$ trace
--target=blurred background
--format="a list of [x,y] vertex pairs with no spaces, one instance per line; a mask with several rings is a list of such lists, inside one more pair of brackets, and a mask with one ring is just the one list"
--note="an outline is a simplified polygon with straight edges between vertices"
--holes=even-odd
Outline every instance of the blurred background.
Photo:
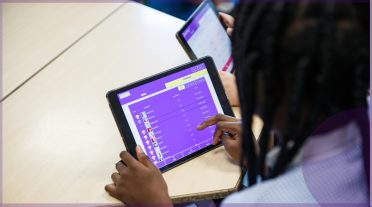
[[[189,17],[202,1],[203,0],[140,0],[139,2],[158,10],[179,18],[185,20]],[[221,11],[226,13],[230,13],[235,4],[238,0],[212,0],[212,1],[215,5],[218,11]]]

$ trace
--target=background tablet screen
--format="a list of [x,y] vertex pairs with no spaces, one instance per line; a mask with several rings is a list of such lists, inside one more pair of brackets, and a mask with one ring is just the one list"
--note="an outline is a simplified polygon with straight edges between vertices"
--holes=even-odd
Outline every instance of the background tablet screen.
[[215,63],[218,70],[232,72],[233,67],[231,51],[231,42],[225,30],[221,24],[219,19],[209,4],[205,4],[203,8],[197,13],[191,21],[189,25],[185,28],[181,34],[188,44],[194,53],[198,58],[208,55],[212,57]]
[[211,145],[214,132],[216,126],[212,126],[200,132],[195,128],[206,119],[219,113],[224,113],[205,65],[206,64],[202,63],[154,81],[121,93],[117,95],[124,113],[127,119],[137,145],[141,145],[145,152],[157,167],[160,168],[184,157],[194,152]]

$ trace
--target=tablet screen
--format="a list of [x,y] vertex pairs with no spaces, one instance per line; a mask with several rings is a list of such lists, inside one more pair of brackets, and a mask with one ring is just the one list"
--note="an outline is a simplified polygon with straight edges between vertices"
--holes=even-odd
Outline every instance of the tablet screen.
[[205,63],[201,63],[159,79],[117,94],[122,109],[128,121],[129,126],[133,134],[136,144],[142,146],[145,152],[148,156],[158,168],[162,167],[178,160],[192,153],[211,145],[215,128],[214,125],[200,132],[195,128],[206,119],[219,113],[224,113],[207,70]]
[[214,10],[209,3],[205,3],[201,9],[196,13],[194,15],[189,21],[192,21],[182,30],[181,34],[197,58],[198,57],[202,57],[208,55],[212,57],[215,63],[218,70],[232,72],[233,67],[231,49],[231,42],[227,34]]

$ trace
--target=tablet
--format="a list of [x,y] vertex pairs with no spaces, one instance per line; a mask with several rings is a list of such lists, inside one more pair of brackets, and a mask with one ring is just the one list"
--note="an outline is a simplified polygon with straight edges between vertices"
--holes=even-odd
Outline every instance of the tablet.
[[135,147],[139,144],[153,163],[163,172],[169,169],[206,152],[218,146],[212,145],[213,136],[215,131],[215,126],[211,126],[202,131],[197,130],[196,127],[208,118],[219,113],[233,116],[233,112],[226,96],[213,61],[209,56],[195,61],[169,70],[164,72],[128,85],[116,90],[109,91],[106,96],[127,150],[135,157]]
[[219,16],[213,4],[210,0],[206,0],[201,4],[186,22],[182,28],[175,34],[178,40],[188,55],[192,60],[206,56],[211,56],[215,62],[217,69],[224,71],[233,72],[233,62],[231,50],[231,41],[225,29],[219,20]]

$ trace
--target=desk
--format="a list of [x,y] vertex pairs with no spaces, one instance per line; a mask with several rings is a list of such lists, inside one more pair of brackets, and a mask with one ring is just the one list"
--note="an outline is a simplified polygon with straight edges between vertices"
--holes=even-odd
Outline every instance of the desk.
[[[5,203],[117,203],[104,190],[104,185],[111,182],[110,175],[115,169],[114,165],[119,159],[118,154],[124,147],[109,108],[105,99],[105,93],[109,90],[187,62],[188,58],[174,36],[181,25],[182,21],[136,3],[127,3],[77,43],[31,80],[3,102],[3,155],[4,189],[3,194]],[[164,174],[172,199],[176,202],[221,197],[235,190],[240,176],[240,168],[230,162],[221,146]]]
[[82,4],[54,3],[4,3],[3,6],[3,70],[3,93],[2,98],[4,97],[59,55],[81,37],[121,5],[116,3],[86,3]]

